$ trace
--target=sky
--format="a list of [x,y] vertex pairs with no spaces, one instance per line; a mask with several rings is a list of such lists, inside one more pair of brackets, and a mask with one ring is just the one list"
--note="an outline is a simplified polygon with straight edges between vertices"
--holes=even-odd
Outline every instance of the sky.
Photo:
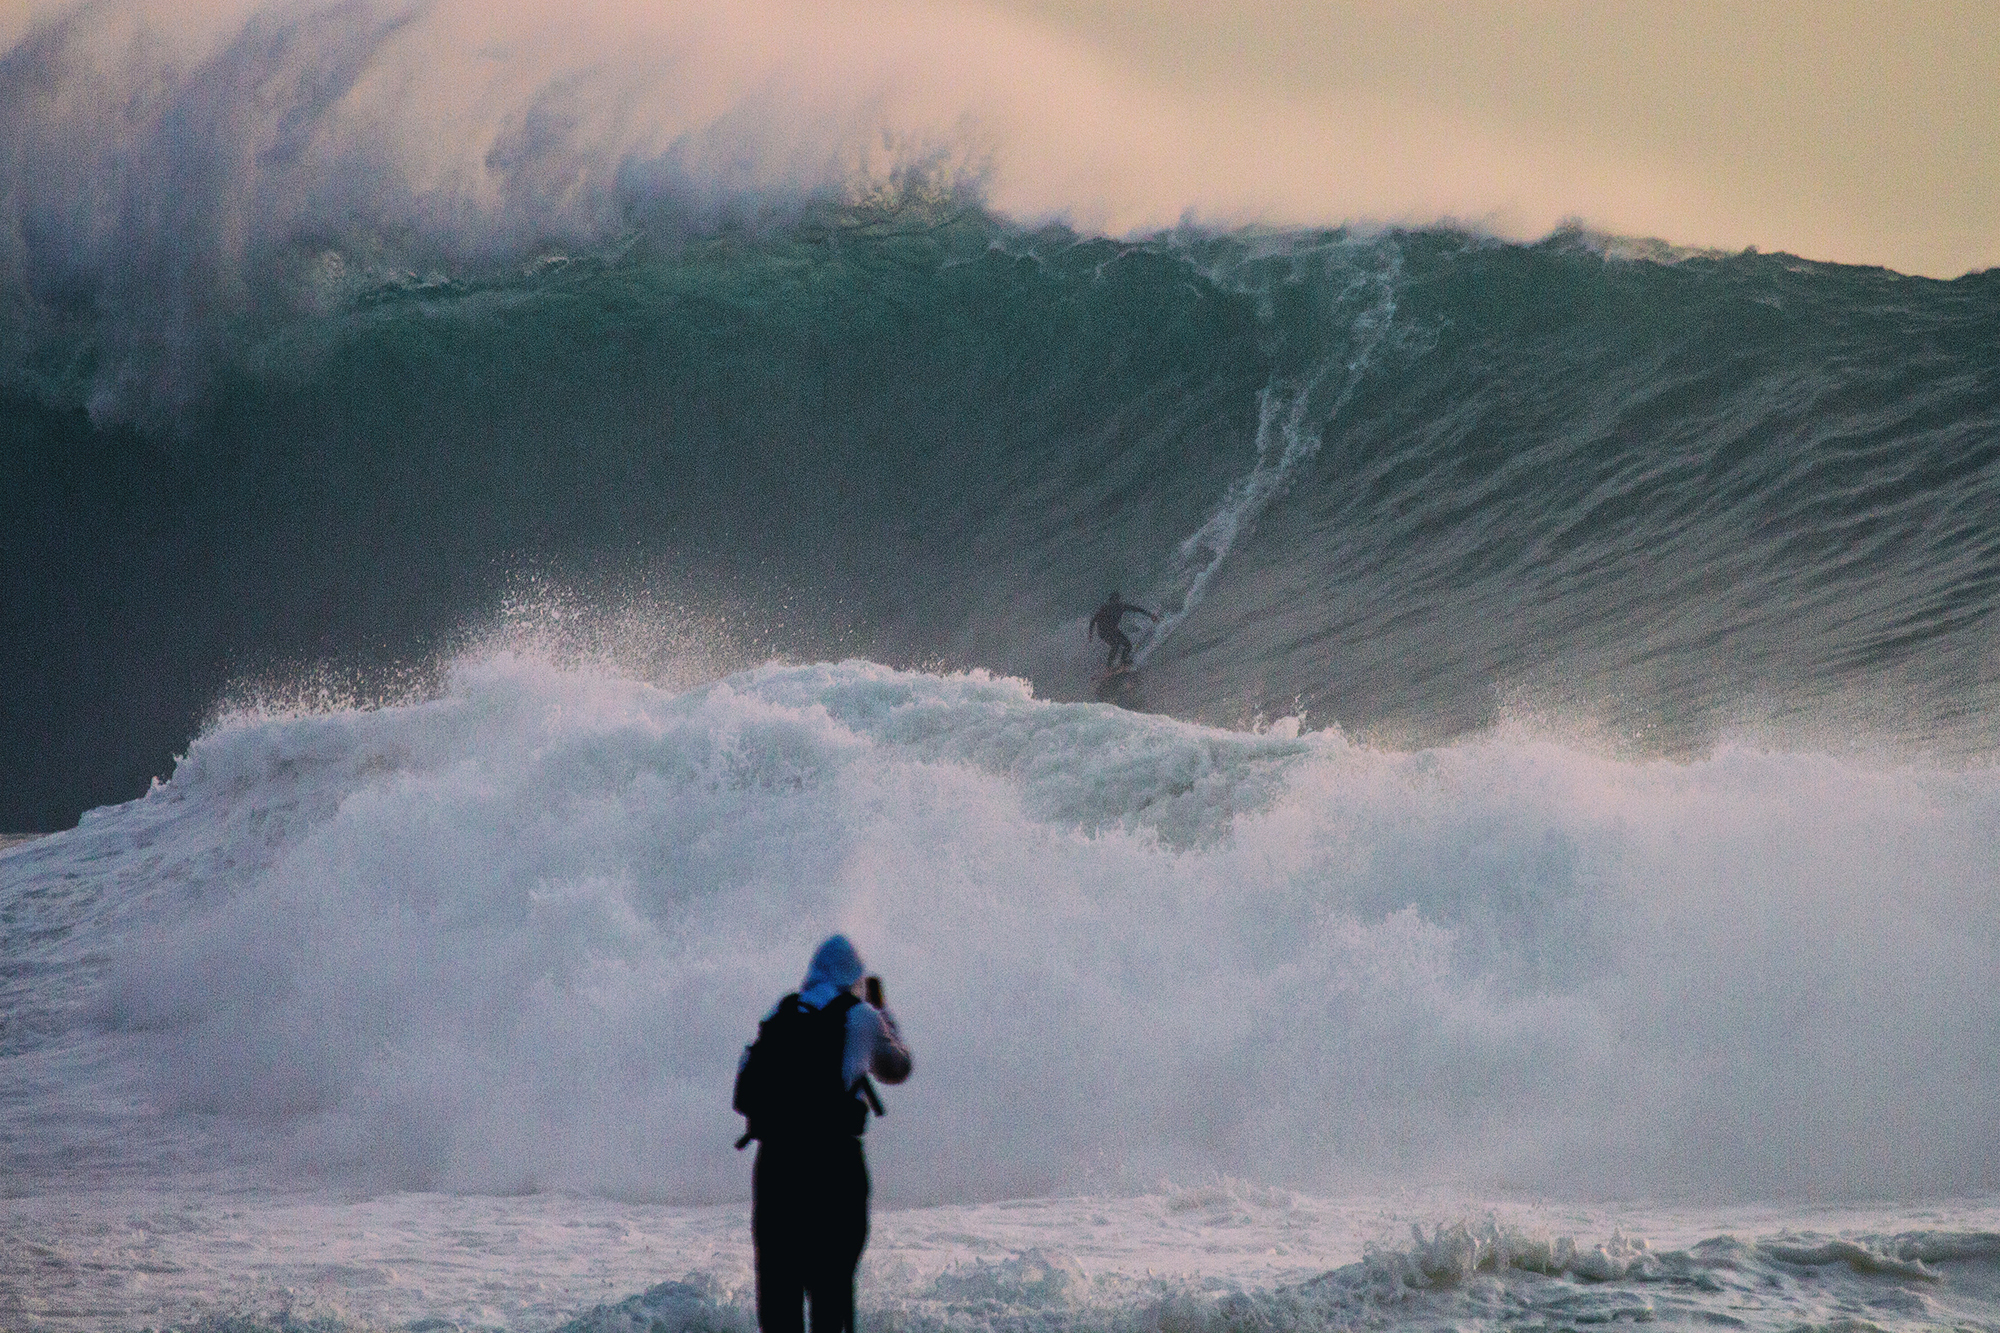
[[[1342,197],[1340,176],[1369,182],[1357,208],[1405,221],[1443,212],[1532,233],[1573,217],[1594,228],[1695,246],[1776,250],[1944,277],[2000,265],[2000,4],[1855,0],[1665,3],[1660,0],[1509,0],[1217,3],[1200,0],[1006,0],[1008,8],[1069,32],[1106,58],[1253,141],[1264,131],[1285,146],[1263,170],[1298,173],[1295,190],[1267,182],[1272,211],[1311,221],[1315,197]],[[1324,136],[1319,153],[1293,138],[1301,124]],[[1255,195],[1235,170],[1219,168],[1226,189]]]
[[[1526,240],[1564,224],[1696,248],[1755,248],[1947,278],[2000,263],[2000,4],[1902,0],[1726,3],[1547,0],[1370,1],[1238,0],[520,0],[501,6],[433,0],[412,30],[429,87],[407,94],[407,116],[459,127],[493,104],[498,66],[516,89],[616,67],[620,99],[650,79],[651,137],[634,138],[629,106],[603,121],[625,151],[754,106],[756,152],[768,173],[796,172],[834,123],[855,136],[871,117],[888,140],[962,140],[986,163],[992,205],[1027,221],[1057,218],[1121,234],[1180,223],[1298,225],[1459,223]],[[141,1],[191,47],[233,31],[251,7],[245,0]],[[0,40],[11,46],[32,22],[62,9],[32,0],[0,0]],[[428,122],[408,132],[412,144],[450,138]]]

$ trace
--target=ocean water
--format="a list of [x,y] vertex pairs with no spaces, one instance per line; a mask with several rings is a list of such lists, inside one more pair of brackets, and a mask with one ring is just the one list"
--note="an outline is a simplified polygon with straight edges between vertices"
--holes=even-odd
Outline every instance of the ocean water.
[[455,667],[437,698],[395,706],[233,714],[202,733],[165,785],[0,855],[7,980],[4,1036],[9,1318],[28,1328],[164,1327],[219,1315],[338,1327],[748,1327],[744,1159],[726,1097],[736,1050],[825,930],[848,930],[885,976],[919,1063],[870,1136],[881,1220],[865,1298],[873,1320],[916,1327],[1493,1325],[1643,1318],[1783,1328],[1855,1318],[1879,1327],[1992,1326],[1996,1313],[1994,946],[1988,904],[2000,779],[1988,768],[1887,767],[1836,756],[1723,746],[1702,760],[1624,760],[1507,727],[1442,747],[1393,751],[1284,721],[1236,732],[1094,702],[1045,702],[1016,677],[901,671],[865,661],[764,666],[680,691],[504,652]]
[[[869,1135],[878,1213],[861,1296],[866,1326],[910,1333],[1583,1327],[2000,1328],[2000,711],[2000,279],[1954,281],[1566,232],[1523,246],[1452,228],[1202,229],[1126,238],[998,215],[972,176],[933,154],[741,181],[722,168],[735,129],[604,151],[554,92],[505,114],[470,193],[400,168],[353,101],[395,54],[400,21],[350,7],[255,18],[202,61],[156,59],[103,7],[34,31],[0,62],[0,728],[7,754],[0,862],[0,1326],[23,1329],[749,1330],[747,1172],[727,1094],[738,1050],[826,931],[846,930],[882,975],[918,1062]],[[1134,676],[1099,685],[1086,616],[1111,586],[1153,609]]]

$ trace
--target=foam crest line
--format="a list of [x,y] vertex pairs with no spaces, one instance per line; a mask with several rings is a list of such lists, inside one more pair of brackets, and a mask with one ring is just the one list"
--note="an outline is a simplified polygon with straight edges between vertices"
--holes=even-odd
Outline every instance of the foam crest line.
[[825,930],[847,930],[886,977],[922,1074],[893,1096],[873,1149],[891,1199],[979,1199],[1224,1173],[1278,1184],[1506,1180],[1546,1189],[1715,1196],[1994,1188],[1983,1114],[2000,1096],[1995,934],[1984,911],[2000,796],[1995,773],[1875,769],[1827,756],[1724,750],[1696,764],[1618,762],[1522,733],[1407,754],[1354,747],[1337,734],[1235,734],[1089,704],[1047,704],[1010,678],[901,672],[863,662],[766,667],[679,693],[503,655],[462,664],[444,697],[400,708],[234,719],[209,731],[154,794],[0,857],[5,907],[47,925],[9,947],[41,980],[8,996],[10,1033],[38,1033],[8,1054],[9,1168],[28,1180],[85,1159],[116,1180],[206,1166],[276,1180],[297,1172],[462,1192],[557,1187],[685,1202],[735,1197],[742,1187],[726,1090],[740,1043]]

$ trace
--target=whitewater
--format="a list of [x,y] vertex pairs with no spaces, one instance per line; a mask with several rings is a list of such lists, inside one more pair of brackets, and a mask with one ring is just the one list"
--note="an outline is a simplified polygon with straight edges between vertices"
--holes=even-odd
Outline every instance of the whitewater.
[[[827,932],[845,931],[883,978],[918,1065],[867,1135],[876,1195],[861,1322],[889,1333],[1304,1333],[1349,1328],[2000,1329],[2000,360],[2000,274],[1954,280],[1564,231],[1520,244],[1454,225],[1279,230],[1198,224],[1122,237],[993,205],[978,128],[890,134],[841,46],[823,83],[751,78],[699,23],[667,54],[498,30],[466,50],[453,7],[271,10],[201,43],[153,43],[133,10],[100,5],[36,27],[0,60],[0,732],[0,1068],[0,1327],[38,1332],[750,1333],[749,1158],[728,1098],[739,1050]],[[1101,683],[1087,616],[1111,587],[1150,608],[1135,675]],[[803,19],[789,61],[820,57]]]
[[[1985,919],[2000,776],[1725,748],[1699,763],[1620,760],[1514,730],[1416,753],[1369,748],[1286,719],[1255,732],[1225,732],[1094,703],[1045,703],[1012,678],[903,672],[863,662],[762,667],[681,692],[505,653],[459,666],[442,696],[419,704],[221,721],[149,795],[5,852],[9,1316],[37,1328],[156,1326],[218,1312],[348,1327],[747,1327],[743,1160],[723,1092],[749,1026],[826,930],[847,930],[889,980],[921,1066],[869,1138],[883,1216],[865,1283],[872,1315],[932,1327],[1376,1322],[1713,1316],[1769,1327],[1858,1316],[1884,1327],[1994,1318],[1995,1205],[1958,1197],[1990,1187],[1995,958]],[[1924,1205],[1828,1208],[1812,1198],[1931,1199]]]

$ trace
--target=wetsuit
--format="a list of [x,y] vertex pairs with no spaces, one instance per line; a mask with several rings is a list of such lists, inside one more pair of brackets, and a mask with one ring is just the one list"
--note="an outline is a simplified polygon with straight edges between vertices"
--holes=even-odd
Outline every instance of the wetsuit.
[[1156,623],[1159,619],[1158,614],[1145,608],[1124,602],[1115,595],[1096,610],[1091,619],[1089,629],[1091,634],[1103,639],[1109,646],[1105,670],[1110,671],[1132,662],[1133,644],[1129,637],[1121,630],[1121,620],[1126,613],[1144,614]]

